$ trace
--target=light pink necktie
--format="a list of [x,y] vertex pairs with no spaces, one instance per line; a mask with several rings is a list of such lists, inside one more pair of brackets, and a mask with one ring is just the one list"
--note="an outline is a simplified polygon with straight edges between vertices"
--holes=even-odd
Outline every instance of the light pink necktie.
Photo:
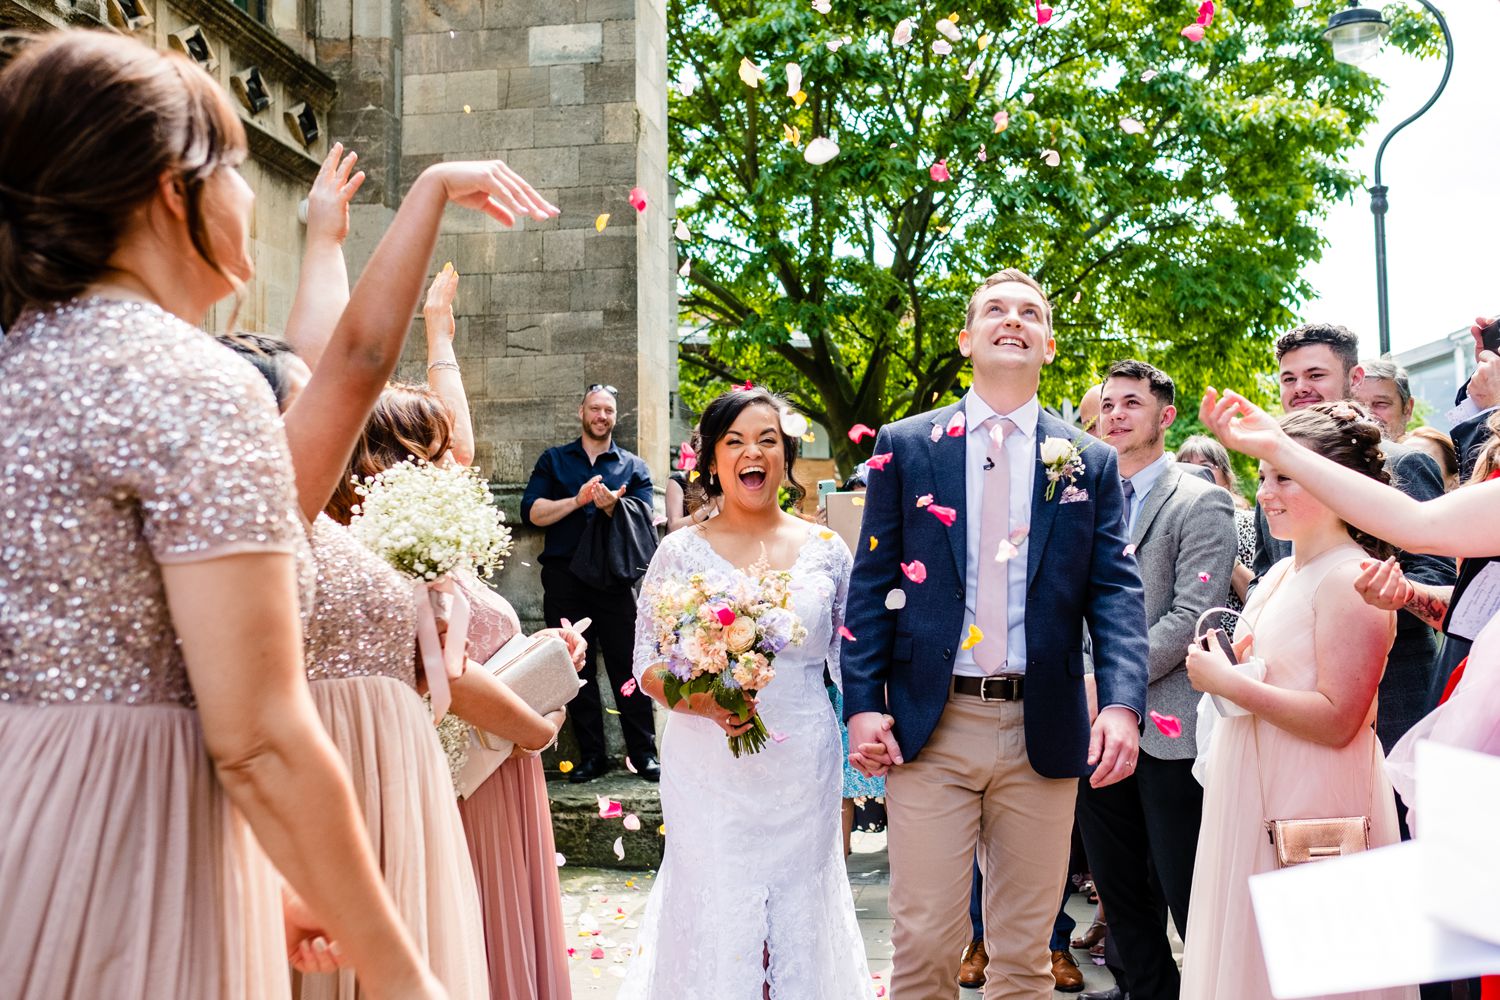
[[1010,472],[1004,444],[1016,427],[1008,418],[992,415],[983,422],[987,459],[982,486],[975,623],[983,634],[983,639],[974,649],[975,663],[987,674],[1004,673],[1007,661],[1008,631],[1008,567],[1006,562],[996,561],[1002,543],[1008,539],[1010,532]]

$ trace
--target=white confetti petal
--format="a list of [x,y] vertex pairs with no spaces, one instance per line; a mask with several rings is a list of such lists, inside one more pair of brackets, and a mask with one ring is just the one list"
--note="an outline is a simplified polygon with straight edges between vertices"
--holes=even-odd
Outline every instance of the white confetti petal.
[[830,161],[838,155],[840,151],[839,146],[829,138],[818,137],[811,140],[804,151],[804,160],[813,165],[821,165]]
[[618,860],[623,860],[625,854],[622,837],[617,837],[614,842],[613,847],[614,853]]
[[560,868],[566,866],[566,858],[561,852],[555,852],[555,860],[556,866]]
[[1153,79],[1158,75],[1158,71],[1154,69],[1147,69],[1139,77],[1140,82],[1145,83]]
[[812,5],[814,10],[821,14],[827,14],[831,12],[831,4],[830,0],[813,0]]
[[1120,119],[1119,126],[1126,134],[1133,135],[1143,134],[1146,129],[1145,125],[1140,121],[1130,117],[1125,117]]
[[678,275],[685,278],[689,276],[691,268],[691,260],[689,259],[683,261],[682,265],[678,268]]
[[956,24],[950,18],[942,18],[937,21],[935,26],[937,31],[952,42],[957,42],[961,40],[961,34]]
[[738,75],[745,85],[753,89],[758,87],[760,82],[765,79],[765,75],[758,66],[747,57],[742,57],[738,70]]
[[1021,97],[1024,106],[1028,106],[1033,102],[1035,95],[1031,92],[1024,92]]
[[691,236],[689,228],[685,222],[679,219],[675,224],[674,235],[677,240],[682,241],[690,240]]
[[900,588],[895,588],[886,594],[885,605],[888,610],[899,610],[905,607],[907,602],[907,597],[904,590]]
[[953,51],[951,43],[945,39],[938,39],[933,42],[932,47],[933,52],[940,55],[948,55]]
[[1060,155],[1057,150],[1047,149],[1041,155],[1045,163],[1050,167],[1057,167],[1060,163]]
[[800,89],[803,78],[802,70],[799,64],[795,62],[790,62],[786,64],[787,88],[787,97],[794,97]]
[[913,25],[910,19],[902,19],[895,27],[892,38],[894,44],[898,46],[904,46],[911,41],[913,33]]

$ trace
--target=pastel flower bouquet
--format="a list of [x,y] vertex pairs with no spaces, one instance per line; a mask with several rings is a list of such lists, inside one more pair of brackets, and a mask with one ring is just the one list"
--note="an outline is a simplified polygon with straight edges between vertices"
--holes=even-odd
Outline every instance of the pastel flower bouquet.
[[666,667],[664,693],[670,708],[691,694],[708,693],[722,707],[753,725],[745,734],[726,738],[734,757],[763,750],[770,735],[759,713],[751,716],[749,698],[766,687],[775,676],[774,659],[785,647],[802,643],[808,633],[791,607],[791,573],[769,570],[762,561],[738,577],[720,577],[697,573],[684,580],[667,580],[648,589],[647,601],[657,654]]

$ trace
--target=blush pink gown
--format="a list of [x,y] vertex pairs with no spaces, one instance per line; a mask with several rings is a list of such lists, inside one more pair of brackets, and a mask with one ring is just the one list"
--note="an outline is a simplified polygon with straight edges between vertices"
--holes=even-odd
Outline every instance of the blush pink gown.
[[[492,1000],[567,1000],[571,997],[559,881],[546,783],[540,757],[527,756],[506,761],[468,799],[458,802],[482,904]],[[481,664],[520,630],[519,621],[511,605],[479,580],[459,580],[472,605],[468,655]]]

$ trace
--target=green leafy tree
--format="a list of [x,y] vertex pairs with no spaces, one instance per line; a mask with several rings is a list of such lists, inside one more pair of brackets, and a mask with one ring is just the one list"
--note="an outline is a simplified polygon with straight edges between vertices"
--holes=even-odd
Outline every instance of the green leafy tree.
[[[1256,389],[1274,338],[1310,291],[1300,272],[1325,246],[1317,225],[1328,207],[1360,184],[1346,157],[1377,108],[1379,81],[1333,60],[1321,31],[1336,0],[1296,8],[1291,0],[1258,0],[1219,8],[1197,43],[1179,32],[1199,18],[1197,6],[1175,0],[1079,0],[1060,7],[1045,27],[1022,1],[957,7],[957,42],[937,30],[953,7],[868,0],[833,0],[826,15],[803,0],[669,0],[670,149],[689,266],[680,297],[683,323],[702,331],[707,343],[683,348],[681,362],[687,400],[746,377],[782,389],[831,432],[837,458],[845,470],[869,451],[845,432],[924,410],[966,389],[966,367],[955,346],[969,296],[982,276],[1013,265],[1035,274],[1053,300],[1060,357],[1043,375],[1043,404],[1077,398],[1109,361],[1130,356],[1151,360],[1174,374],[1186,405],[1209,383]],[[1392,8],[1393,40],[1411,51],[1430,50],[1432,34],[1415,15]],[[814,138],[833,139],[841,152],[817,166],[803,155]],[[788,96],[788,62],[800,67],[802,97]],[[892,34],[905,18],[913,27],[911,42],[897,46]]]

